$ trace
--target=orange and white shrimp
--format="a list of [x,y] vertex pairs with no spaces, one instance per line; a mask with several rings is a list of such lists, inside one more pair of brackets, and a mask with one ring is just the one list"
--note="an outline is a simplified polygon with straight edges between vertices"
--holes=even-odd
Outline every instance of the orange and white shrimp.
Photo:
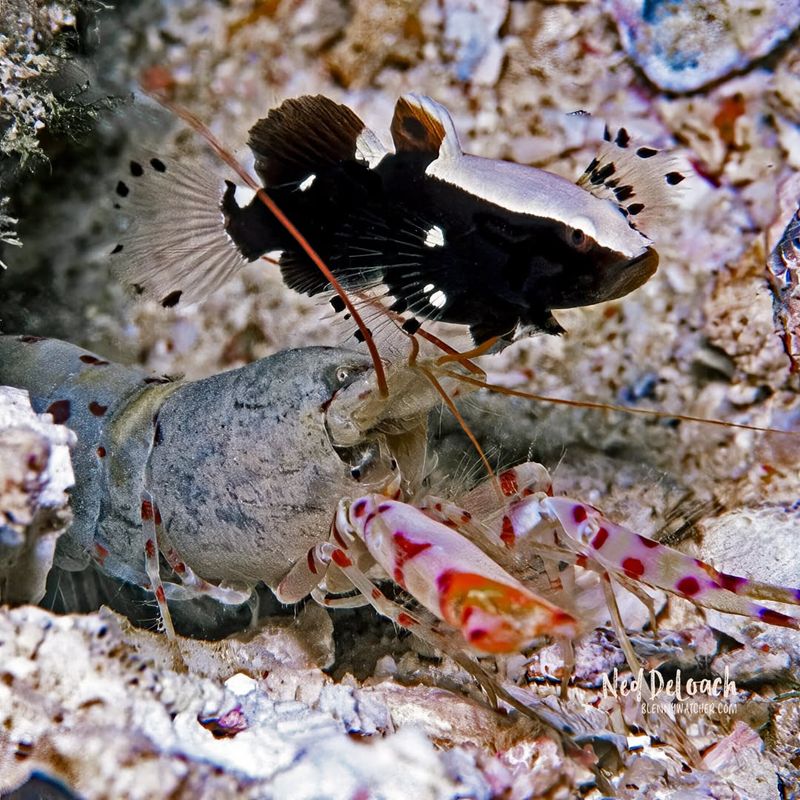
[[[577,634],[577,622],[571,615],[533,592],[457,531],[411,505],[377,494],[370,494],[350,502],[344,500],[340,503],[332,533],[333,542],[313,549],[278,588],[278,597],[286,602],[296,602],[310,579],[319,583],[324,577],[323,564],[333,563],[360,589],[366,578],[363,566],[358,566],[366,552],[394,581],[430,612],[460,632],[469,647],[481,653],[506,653],[520,651],[542,636],[572,639]],[[405,621],[401,615],[390,614],[402,626]],[[367,600],[377,599],[372,586]],[[382,604],[378,609],[385,614],[386,610]]]
[[[419,622],[404,609],[389,602],[366,574],[376,565],[431,613],[460,634],[465,648],[480,653],[518,653],[545,636],[563,643],[568,655],[571,643],[582,630],[574,614],[534,591],[514,574],[532,555],[600,572],[612,620],[634,671],[639,667],[624,631],[612,588],[617,582],[649,605],[649,596],[640,585],[668,591],[700,606],[749,617],[771,625],[800,629],[800,619],[754,602],[765,599],[800,606],[800,589],[778,586],[721,572],[708,564],[615,523],[590,504],[552,495],[545,469],[530,462],[501,473],[500,484],[509,501],[493,525],[476,525],[471,514],[453,503],[429,496],[418,507],[379,493],[340,502],[329,540],[311,548],[277,589],[278,597],[291,603],[312,592],[324,604],[337,604],[324,593],[355,589],[379,611],[402,626],[416,630]],[[327,572],[331,564],[336,568],[336,577]]]

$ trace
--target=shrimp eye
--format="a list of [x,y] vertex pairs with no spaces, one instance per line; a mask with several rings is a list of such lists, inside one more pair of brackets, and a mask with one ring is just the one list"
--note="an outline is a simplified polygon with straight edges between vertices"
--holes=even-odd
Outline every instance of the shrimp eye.
[[338,382],[343,384],[347,381],[350,376],[349,370],[343,367],[339,367],[336,372],[336,378]]

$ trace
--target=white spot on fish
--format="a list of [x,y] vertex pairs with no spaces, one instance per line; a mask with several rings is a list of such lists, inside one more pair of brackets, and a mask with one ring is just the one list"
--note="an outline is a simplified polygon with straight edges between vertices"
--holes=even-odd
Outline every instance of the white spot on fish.
[[427,247],[441,247],[445,245],[444,233],[441,227],[434,225],[428,231],[424,243]]
[[300,191],[306,191],[311,187],[314,182],[316,178],[316,174],[311,174],[300,183],[298,187]]
[[443,308],[447,301],[447,297],[445,293],[440,290],[438,290],[432,294],[429,299],[430,304],[437,308]]
[[234,195],[234,199],[237,205],[241,208],[245,207],[251,203],[257,192],[249,187],[236,185]]

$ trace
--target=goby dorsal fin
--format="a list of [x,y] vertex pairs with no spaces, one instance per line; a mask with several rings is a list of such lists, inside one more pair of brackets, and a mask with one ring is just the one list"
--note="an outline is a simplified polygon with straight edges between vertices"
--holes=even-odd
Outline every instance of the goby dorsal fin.
[[352,110],[321,95],[287,99],[278,107],[269,111],[266,117],[258,121],[250,130],[248,143],[255,156],[255,170],[267,187],[303,180],[324,166],[352,160],[361,160],[373,168],[387,152],[377,137]]
[[462,155],[459,139],[452,119],[447,109],[427,96],[408,93],[398,100],[391,125],[391,132],[396,152],[415,152],[432,154],[433,158],[456,159]]
[[684,180],[685,176],[678,168],[674,157],[649,146],[635,146],[623,127],[614,134],[606,127],[604,134],[605,142],[576,183],[597,197],[613,201],[627,217],[632,227],[647,233],[673,215],[676,207],[676,186]]

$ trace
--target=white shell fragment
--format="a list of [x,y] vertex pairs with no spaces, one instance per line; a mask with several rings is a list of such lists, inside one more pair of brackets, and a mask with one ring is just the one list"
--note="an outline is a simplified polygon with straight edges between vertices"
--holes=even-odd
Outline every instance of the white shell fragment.
[[75,434],[64,426],[53,424],[50,415],[37,415],[31,409],[26,391],[0,386],[0,602],[15,604],[38,601],[44,596],[46,576],[52,565],[56,542],[71,519],[67,491],[74,482],[69,450],[75,441]]
[[[249,639],[221,642],[209,652],[184,639],[178,643],[186,664],[161,636],[130,629],[125,620],[106,611],[94,615],[57,617],[41,609],[27,607],[0,613],[0,796],[22,784],[36,770],[68,782],[79,795],[87,798],[242,797],[343,800],[362,797],[438,799],[491,796],[490,787],[475,765],[475,754],[461,750],[458,774],[423,732],[424,721],[394,733],[389,707],[398,703],[409,690],[395,686],[394,697],[336,683],[302,659],[303,625],[273,626]],[[263,660],[266,641],[294,656],[247,675],[242,671]]]
[[491,2],[480,2],[476,0],[443,0],[445,51],[454,60],[453,69],[458,80],[488,86],[494,85],[499,78],[506,47],[498,34],[509,12],[509,0],[495,0]]

